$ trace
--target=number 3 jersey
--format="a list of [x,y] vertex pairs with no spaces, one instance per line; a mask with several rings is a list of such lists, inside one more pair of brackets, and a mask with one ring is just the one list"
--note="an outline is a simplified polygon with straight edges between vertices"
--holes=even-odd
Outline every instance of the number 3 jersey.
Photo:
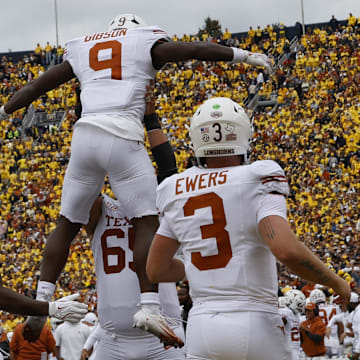
[[[262,204],[265,196],[270,193],[288,194],[288,185],[282,169],[275,161],[257,161],[252,164],[218,169],[207,169],[194,166],[182,173],[171,176],[157,187],[157,203],[161,216],[161,222],[158,234],[179,240],[181,246],[179,250],[183,253],[185,269],[194,305],[192,312],[259,311],[278,313],[277,304],[277,274],[275,258],[259,233],[258,226]],[[271,210],[263,217],[273,214]],[[196,311],[196,305],[205,305],[199,307]]]
[[156,26],[131,29],[123,29],[97,33],[67,41],[63,59],[68,61],[81,85],[82,118],[76,124],[85,123],[95,125],[120,137],[132,140],[143,141],[144,136],[142,123],[145,107],[144,97],[146,86],[155,76],[156,71],[152,65],[151,50],[154,44],[161,39],[169,40],[168,35]]
[[[132,226],[126,217],[118,202],[103,194],[102,213],[95,230],[91,245],[95,261],[95,269],[97,280],[98,311],[100,324],[103,329],[125,336],[147,336],[148,334],[141,330],[132,327],[133,323],[133,316],[138,309],[138,305],[140,302],[140,290],[137,276],[134,270],[132,249],[134,237],[133,238]],[[162,312],[167,316],[173,318],[180,319],[180,307],[177,295],[176,288],[174,283],[159,284],[159,293]]]

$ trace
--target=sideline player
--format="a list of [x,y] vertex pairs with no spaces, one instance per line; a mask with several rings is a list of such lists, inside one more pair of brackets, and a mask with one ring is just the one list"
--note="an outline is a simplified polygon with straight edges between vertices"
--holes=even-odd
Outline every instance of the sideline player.
[[306,299],[304,294],[298,290],[288,290],[284,296],[285,300],[285,307],[279,307],[279,312],[281,316],[284,323],[285,328],[285,332],[288,338],[289,342],[291,346],[292,356],[291,360],[299,360],[300,356],[301,346],[299,325],[300,327],[300,314],[304,311]]
[[[186,274],[189,283],[193,304],[187,328],[186,349],[187,359],[254,359],[287,360],[291,357],[291,351],[283,331],[283,324],[277,308],[277,293],[278,287],[275,257],[301,278],[331,287],[347,301],[350,295],[350,287],[346,282],[331,271],[306,247],[296,237],[287,221],[285,196],[289,190],[284,172],[276,162],[267,160],[255,162],[249,165],[245,164],[251,133],[250,121],[243,108],[228,98],[211,98],[198,108],[191,121],[190,134],[195,154],[201,166],[194,166],[182,173],[167,178],[157,189],[157,202],[161,216],[161,222],[151,246],[147,263],[147,273],[151,282],[181,281]],[[173,257],[180,246],[185,263]]]
[[[327,304],[326,299],[325,293],[320,289],[316,288],[311,291],[309,296],[310,302],[314,303],[318,305],[319,311],[319,316],[322,320],[326,327],[327,327],[333,317],[341,312],[339,305],[335,304]],[[341,347],[339,342],[338,327],[336,324],[332,324],[331,331],[329,338],[327,335],[324,339],[324,343],[327,350],[327,354],[330,358],[334,356],[339,356],[341,351]]]
[[134,227],[135,232],[134,249],[134,262],[142,293],[141,300],[143,316],[151,316],[146,305],[159,305],[157,286],[149,282],[146,276],[145,266],[149,247],[158,225],[157,210],[155,204],[156,179],[154,175],[154,170],[143,145],[143,128],[141,123],[144,112],[144,98],[145,86],[165,63],[194,59],[198,60],[243,62],[252,65],[265,67],[266,71],[271,71],[271,61],[267,56],[238,49],[205,42],[186,43],[169,41],[168,35],[157,26],[147,26],[141,18],[132,14],[124,14],[116,17],[111,23],[107,31],[84,36],[70,41],[66,44],[63,63],[55,66],[17,92],[0,110],[0,120],[16,110],[28,105],[41,95],[65,82],[77,77],[81,85],[82,116],[75,125],[72,139],[70,161],[66,171],[62,192],[60,217],[56,228],[47,240],[44,252],[37,295],[38,299],[50,299],[54,291],[56,282],[65,264],[62,260],[66,258],[71,243],[82,225],[88,223],[90,210],[102,187],[107,173],[113,191],[125,210]]

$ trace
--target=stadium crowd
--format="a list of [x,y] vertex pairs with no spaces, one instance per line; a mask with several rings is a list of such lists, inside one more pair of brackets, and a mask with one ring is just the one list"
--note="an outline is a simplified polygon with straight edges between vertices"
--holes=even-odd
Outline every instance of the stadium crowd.
[[[272,76],[267,77],[261,71],[242,64],[187,62],[180,65],[169,64],[159,72],[156,79],[157,112],[174,149],[179,171],[183,171],[188,164],[190,153],[187,125],[195,109],[202,101],[214,96],[230,97],[243,105],[250,92],[251,85],[258,85],[261,98],[278,97],[275,108],[265,107],[253,113],[254,129],[252,159],[274,159],[282,165],[288,177],[292,193],[288,200],[288,216],[298,237],[305,243],[331,268],[352,284],[354,290],[360,286],[360,248],[358,244],[360,230],[359,203],[360,177],[360,20],[350,15],[345,26],[329,23],[329,27],[309,29],[294,49],[290,50],[283,26],[250,29],[246,37],[236,39],[226,30],[218,39],[204,33],[200,39],[195,36],[172,37],[174,41],[211,41],[239,47],[255,52],[265,52],[275,58],[285,54]],[[39,268],[43,247],[48,235],[55,227],[59,211],[62,181],[69,156],[72,126],[76,119],[76,81],[72,81],[48,93],[33,104],[36,110],[50,113],[57,110],[67,110],[66,119],[61,127],[22,129],[23,109],[0,123],[0,241],[2,250],[0,256],[2,278],[5,285],[21,293],[34,296],[39,275]],[[5,103],[15,91],[43,73],[48,65],[62,62],[63,49],[54,47],[48,43],[42,48],[39,43],[33,53],[16,63],[4,55],[0,64],[0,103]],[[70,257],[57,289],[57,295],[65,295],[76,290],[81,292],[84,301],[88,302],[90,311],[96,310],[95,278],[89,241],[83,231],[72,245]],[[306,284],[279,265],[279,287],[283,289],[306,286],[303,291],[314,288],[315,284]],[[0,324],[8,332],[24,319],[17,316],[1,313]],[[104,191],[111,195],[111,189],[106,184]]]

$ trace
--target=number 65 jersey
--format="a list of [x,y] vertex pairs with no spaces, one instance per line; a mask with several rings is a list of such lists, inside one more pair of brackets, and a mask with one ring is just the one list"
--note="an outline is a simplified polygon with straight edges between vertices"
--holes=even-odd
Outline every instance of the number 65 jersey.
[[64,54],[64,60],[68,61],[81,85],[82,118],[76,124],[88,123],[97,126],[118,136],[131,140],[143,141],[143,127],[141,122],[143,118],[145,107],[144,93],[149,81],[155,77],[156,71],[152,65],[151,50],[154,44],[161,39],[169,40],[168,35],[156,26],[151,26],[132,29],[122,29],[105,32],[96,33],[71,40],[67,42]]
[[[194,304],[193,315],[195,311],[216,312],[245,311],[263,311],[278,314],[277,303],[277,274],[275,258],[259,233],[257,224],[263,217],[275,214],[271,211],[261,214],[262,201],[268,193],[288,194],[288,185],[282,169],[275,161],[257,161],[249,165],[210,169],[200,168],[195,166],[182,173],[171,176],[157,187],[157,203],[161,216],[161,223],[157,233],[179,241],[184,258],[185,270]],[[284,205],[284,214],[286,218],[286,210]],[[196,309],[199,304],[204,305]]]
[[[97,281],[98,312],[101,328],[117,334],[129,337],[153,337],[153,335],[133,327],[133,315],[137,312],[140,301],[140,290],[137,276],[134,268],[132,251],[134,243],[133,228],[123,211],[119,202],[103,194],[102,211],[91,242],[91,246],[94,256]],[[161,308],[165,316],[180,320],[181,318],[180,307],[177,295],[176,287],[174,283],[159,284],[159,292]]]

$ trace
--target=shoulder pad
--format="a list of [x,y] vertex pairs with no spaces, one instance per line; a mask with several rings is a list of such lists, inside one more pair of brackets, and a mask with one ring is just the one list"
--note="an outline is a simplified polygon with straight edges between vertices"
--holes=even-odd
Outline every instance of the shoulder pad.
[[140,31],[145,32],[150,35],[150,34],[155,37],[160,38],[166,39],[170,41],[171,39],[171,37],[162,29],[159,26],[155,25],[153,26],[152,26],[137,28],[133,29],[133,31]]
[[169,199],[169,193],[173,180],[176,176],[178,174],[175,174],[171,176],[164,179],[158,186],[156,192],[156,205],[161,214],[163,212],[167,202]]
[[288,182],[283,169],[281,167],[277,162],[270,160],[260,160],[262,161],[257,161],[252,164],[253,171],[258,179],[262,184],[266,193],[277,193],[285,195],[289,195],[289,187]]

